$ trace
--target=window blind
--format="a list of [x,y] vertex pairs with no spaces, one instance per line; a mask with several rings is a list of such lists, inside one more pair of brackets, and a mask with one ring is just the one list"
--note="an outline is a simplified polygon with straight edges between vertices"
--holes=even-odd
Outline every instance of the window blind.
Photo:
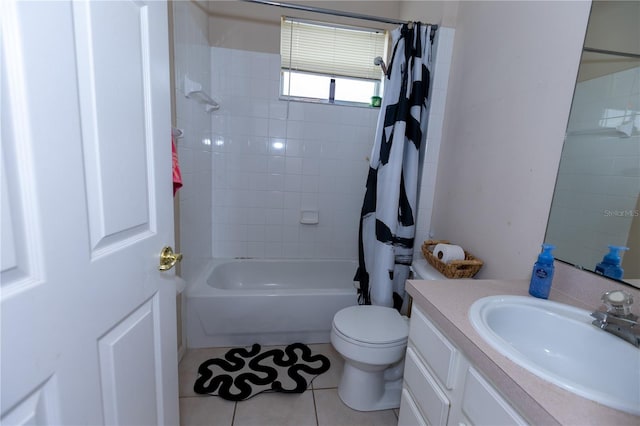
[[283,17],[281,25],[281,69],[339,76],[380,80],[382,73],[381,68],[373,64],[374,58],[378,56],[384,57],[386,34],[385,30],[379,30],[351,27],[347,27]]

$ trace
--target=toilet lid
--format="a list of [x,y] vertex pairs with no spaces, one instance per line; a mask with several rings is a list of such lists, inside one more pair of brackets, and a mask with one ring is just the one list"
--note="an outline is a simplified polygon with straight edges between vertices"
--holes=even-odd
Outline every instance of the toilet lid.
[[366,305],[367,306],[354,306],[342,309],[334,315],[333,325],[339,332],[351,339],[365,343],[377,343],[381,344],[405,341],[407,339],[409,331],[408,321],[395,309],[386,307]]

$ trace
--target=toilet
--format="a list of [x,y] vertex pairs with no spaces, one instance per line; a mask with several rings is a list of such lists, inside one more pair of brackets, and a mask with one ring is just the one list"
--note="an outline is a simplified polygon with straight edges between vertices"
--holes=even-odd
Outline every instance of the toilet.
[[[331,342],[334,348],[345,360],[344,369],[338,388],[338,393],[342,401],[351,408],[360,411],[369,411],[399,408],[401,397],[405,355],[409,331],[409,319],[392,308],[368,305],[359,305],[345,308],[337,312],[334,316],[331,333]],[[421,258],[413,261],[414,279],[433,280],[447,279],[427,263],[425,259]]]

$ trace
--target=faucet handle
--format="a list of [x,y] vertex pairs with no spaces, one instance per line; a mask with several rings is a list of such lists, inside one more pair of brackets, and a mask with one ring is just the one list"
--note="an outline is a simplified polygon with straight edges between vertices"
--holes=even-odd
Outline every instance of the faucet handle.
[[608,312],[616,316],[624,317],[631,314],[630,308],[633,303],[633,299],[631,294],[622,290],[613,290],[607,292],[602,295],[601,300],[607,308],[607,312]]

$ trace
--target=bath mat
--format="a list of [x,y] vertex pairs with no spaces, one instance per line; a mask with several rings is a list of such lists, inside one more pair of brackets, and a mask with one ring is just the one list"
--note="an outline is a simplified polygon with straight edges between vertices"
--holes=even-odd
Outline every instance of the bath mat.
[[250,348],[233,348],[226,353],[223,358],[213,358],[202,363],[198,369],[198,376],[194,385],[194,391],[198,394],[214,395],[232,401],[240,401],[248,399],[262,392],[303,393],[315,377],[329,370],[330,362],[328,358],[320,354],[313,354],[308,345],[300,343],[294,343],[282,349],[270,349],[262,351],[260,344],[255,344]]

